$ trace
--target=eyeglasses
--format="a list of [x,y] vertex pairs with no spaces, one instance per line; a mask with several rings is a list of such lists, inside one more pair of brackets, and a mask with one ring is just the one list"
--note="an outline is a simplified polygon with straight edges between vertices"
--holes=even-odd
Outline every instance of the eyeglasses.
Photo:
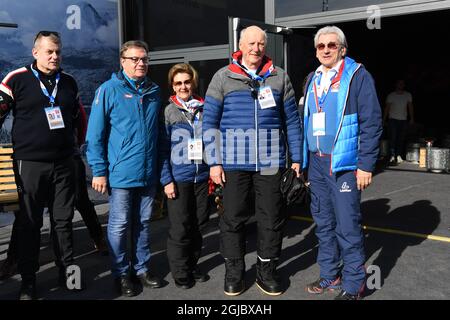
[[50,31],[42,30],[37,33],[35,37],[34,42],[39,38],[42,37],[48,37],[52,35],[59,39],[60,39],[60,34],[58,32],[54,31]]
[[149,58],[147,57],[141,57],[143,58],[135,57],[121,57],[124,59],[132,60],[130,61],[136,65],[140,62],[138,61],[142,61],[142,63],[147,65],[148,63],[149,65]]
[[339,48],[339,44],[338,44],[334,42],[329,42],[328,44],[320,43],[316,46],[316,50],[317,48],[320,52],[321,51],[325,49],[325,47],[327,47],[331,50],[337,50]]
[[186,86],[188,86],[192,84],[192,80],[185,80],[187,81],[182,81],[184,82],[180,81],[175,82],[172,84],[176,87],[179,87],[183,85],[184,84]]
[[253,80],[250,81],[249,84],[251,92],[251,96],[255,99],[257,99],[258,95],[258,93],[260,86],[258,81],[253,79]]

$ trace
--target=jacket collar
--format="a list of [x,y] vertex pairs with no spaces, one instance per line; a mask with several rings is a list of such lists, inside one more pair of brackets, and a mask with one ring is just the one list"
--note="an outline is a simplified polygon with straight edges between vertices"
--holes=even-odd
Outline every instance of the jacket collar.
[[[118,80],[124,86],[135,91],[137,91],[137,89],[132,87],[128,80],[125,77],[123,73],[123,72],[122,68],[119,72],[115,73],[113,73],[112,78]],[[142,88],[142,92],[146,93],[148,91],[154,87],[155,85],[151,79],[150,79],[147,75]]]
[[[239,50],[232,54],[233,62],[229,64],[228,68],[231,72],[242,75],[246,77],[250,77],[249,76],[244,70],[245,68],[242,64],[242,51]],[[261,65],[257,71],[257,75],[262,76],[264,76],[267,72],[271,75],[276,73],[276,70],[274,66],[273,67],[272,59],[265,55],[263,58]]]

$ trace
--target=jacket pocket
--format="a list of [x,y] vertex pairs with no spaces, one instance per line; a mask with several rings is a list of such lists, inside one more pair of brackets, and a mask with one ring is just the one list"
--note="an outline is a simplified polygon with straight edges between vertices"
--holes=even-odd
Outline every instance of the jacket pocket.
[[118,164],[120,163],[124,153],[124,147],[129,139],[122,137],[120,141],[120,147],[118,151],[115,159],[114,162],[111,163],[111,167],[110,171],[113,172]]

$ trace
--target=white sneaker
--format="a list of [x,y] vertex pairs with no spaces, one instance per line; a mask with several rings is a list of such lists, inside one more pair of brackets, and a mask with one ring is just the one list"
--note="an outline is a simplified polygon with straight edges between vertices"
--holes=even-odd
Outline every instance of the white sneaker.
[[393,156],[392,155],[389,161],[390,163],[394,163],[395,161],[395,157]]
[[397,157],[397,163],[402,163],[403,161],[402,157],[399,155]]

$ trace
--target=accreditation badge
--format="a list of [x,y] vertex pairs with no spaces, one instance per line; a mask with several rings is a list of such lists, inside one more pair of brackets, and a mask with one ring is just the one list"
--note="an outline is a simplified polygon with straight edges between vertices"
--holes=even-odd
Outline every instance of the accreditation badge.
[[47,122],[48,120],[50,130],[65,128],[61,110],[59,106],[51,106],[53,107],[48,107],[44,109],[46,114]]
[[321,112],[317,113],[313,113],[313,136],[324,136],[325,134],[325,112]]
[[202,160],[203,152],[202,147],[203,149],[202,139],[188,139],[188,159],[191,160]]
[[266,86],[267,87],[261,87],[258,92],[258,100],[261,107],[261,109],[271,108],[276,106],[276,103],[274,99],[272,91],[270,87]]

